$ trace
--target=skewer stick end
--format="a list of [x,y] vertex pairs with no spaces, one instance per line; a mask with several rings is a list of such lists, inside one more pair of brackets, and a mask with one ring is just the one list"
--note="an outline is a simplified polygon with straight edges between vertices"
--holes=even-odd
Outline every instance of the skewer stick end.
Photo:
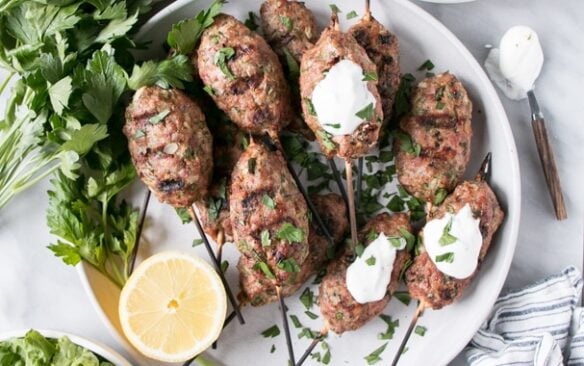
[[478,172],[475,179],[478,181],[485,181],[489,179],[490,178],[491,170],[491,164],[492,156],[491,152],[489,152],[484,159]]

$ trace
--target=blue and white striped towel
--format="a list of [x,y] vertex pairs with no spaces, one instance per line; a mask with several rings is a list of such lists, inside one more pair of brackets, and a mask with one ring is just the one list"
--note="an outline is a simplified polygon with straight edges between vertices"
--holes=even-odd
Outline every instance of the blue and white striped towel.
[[584,308],[578,307],[582,286],[582,276],[576,268],[569,267],[560,274],[550,277],[539,283],[508,293],[497,300],[488,320],[483,324],[466,349],[467,361],[473,366],[525,365],[544,366],[553,366],[565,364],[570,365],[584,365]]

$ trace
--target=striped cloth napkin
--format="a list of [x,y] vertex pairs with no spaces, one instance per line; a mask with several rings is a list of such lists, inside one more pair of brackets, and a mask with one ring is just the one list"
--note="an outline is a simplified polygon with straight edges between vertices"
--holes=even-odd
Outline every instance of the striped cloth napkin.
[[483,324],[466,349],[466,358],[471,366],[529,365],[539,366],[574,365],[584,365],[584,308],[578,306],[582,289],[582,276],[576,268],[569,267],[559,274],[548,278],[543,281],[519,290],[513,291],[501,297],[497,300],[487,321]]

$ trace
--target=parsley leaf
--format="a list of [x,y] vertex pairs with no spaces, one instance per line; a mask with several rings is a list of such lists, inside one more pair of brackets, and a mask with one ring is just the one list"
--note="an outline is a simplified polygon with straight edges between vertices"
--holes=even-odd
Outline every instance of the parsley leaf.
[[377,363],[383,359],[380,356],[384,351],[387,346],[387,342],[381,346],[368,355],[369,356],[364,357],[368,365],[373,365]]
[[443,229],[443,233],[439,240],[440,245],[445,246],[450,245],[454,243],[459,239],[451,234],[450,233],[450,232],[452,224],[452,217]]
[[410,135],[402,131],[394,131],[393,134],[400,142],[400,150],[414,155],[419,156],[421,152],[421,146],[412,139]]
[[338,6],[334,4],[333,4],[329,4],[329,6],[332,12],[336,14],[343,12],[338,8]]
[[446,197],[448,193],[448,192],[446,189],[442,188],[438,188],[435,193],[433,203],[435,205],[439,205],[443,202]]
[[215,17],[221,12],[222,6],[226,1],[220,0],[215,0],[206,11],[204,10],[198,13],[196,17],[180,21],[174,24],[167,36],[167,42],[171,48],[175,49],[177,53],[185,55],[191,53],[203,32],[207,28],[212,25]]
[[276,233],[276,238],[281,240],[285,240],[291,243],[296,242],[301,242],[305,239],[305,234],[303,230],[289,223],[284,223]]
[[436,256],[435,259],[436,262],[441,262],[452,263],[454,259],[454,253],[452,252],[448,252],[441,255]]
[[373,256],[370,257],[365,261],[368,266],[372,266],[375,265],[376,261],[376,258]]
[[306,105],[309,115],[313,116],[317,116],[314,106],[312,102],[309,98],[304,98],[304,101]]
[[147,61],[140,66],[134,65],[131,76],[128,81],[128,85],[133,91],[145,86],[157,85],[163,88],[173,87],[183,89],[185,81],[192,81],[192,64],[186,56],[181,55],[176,56],[159,62]]
[[72,81],[71,77],[67,76],[56,83],[50,86],[48,90],[50,101],[55,111],[58,115],[62,115],[65,108],[68,107],[69,98],[73,90],[72,87]]
[[375,104],[371,103],[370,104],[363,108],[363,109],[356,113],[356,116],[362,119],[367,121],[371,119],[374,115],[374,105]]
[[423,64],[421,64],[418,68],[419,71],[426,70],[430,71],[431,70],[435,67],[431,60],[427,59]]
[[348,20],[352,19],[358,16],[357,12],[353,10],[348,13],[347,12],[346,19]]
[[236,78],[228,67],[226,62],[230,59],[235,55],[235,50],[230,47],[224,47],[215,53],[214,60],[215,65],[219,66],[219,67],[222,72],[228,79],[232,81],[236,79]]
[[289,32],[292,30],[293,26],[293,21],[287,16],[280,16],[280,22],[285,26],[287,31]]
[[300,296],[300,300],[303,305],[305,306],[306,310],[310,310],[312,308],[314,301],[314,294],[310,288],[308,287],[307,286]]
[[299,273],[300,271],[300,267],[294,258],[288,258],[283,260],[282,260],[277,263],[277,267],[289,273]]
[[148,119],[149,123],[154,125],[158,124],[164,120],[170,113],[170,109],[166,109],[162,111],[153,116]]
[[261,239],[261,243],[263,247],[267,247],[271,245],[270,233],[266,230],[263,230],[260,235]]
[[425,336],[426,330],[427,332],[427,328],[422,326],[417,325],[414,330],[415,333],[421,336]]
[[244,23],[246,27],[247,27],[251,30],[254,31],[258,29],[258,26],[255,19],[256,18],[256,14],[254,12],[250,11],[249,13],[248,11],[248,17],[245,21]]
[[263,273],[268,279],[275,280],[275,277],[273,273],[269,267],[265,262],[261,261],[259,261],[254,265],[254,269],[258,269],[262,271]]
[[262,336],[266,338],[273,338],[277,337],[280,333],[279,327],[277,325],[273,325],[262,332],[261,333]]
[[380,314],[380,318],[387,324],[387,330],[383,333],[378,334],[378,338],[384,340],[388,340],[393,338],[395,331],[395,330],[399,325],[399,319],[393,320],[392,321],[392,317],[384,314]]
[[362,81],[376,81],[378,80],[378,76],[376,72],[365,72],[363,77]]
[[335,149],[336,145],[335,144],[332,140],[332,135],[327,132],[323,130],[321,130],[317,132],[322,141],[323,146],[326,150],[330,151]]
[[315,314],[307,310],[306,312],[305,310],[305,314],[311,319],[314,320],[318,318],[318,315]]
[[265,194],[264,194],[261,199],[262,204],[270,209],[275,209],[275,203],[271,197],[269,195]]
[[392,295],[405,305],[407,306],[409,305],[411,301],[411,297],[407,291],[397,291]]

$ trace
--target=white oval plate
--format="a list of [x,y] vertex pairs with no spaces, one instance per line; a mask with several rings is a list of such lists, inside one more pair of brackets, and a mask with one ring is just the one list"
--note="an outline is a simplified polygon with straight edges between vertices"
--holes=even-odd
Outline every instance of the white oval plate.
[[[115,351],[112,349],[102,344],[73,334],[52,330],[36,330],[45,337],[48,338],[58,339],[65,336],[68,337],[71,342],[84,348],[103,358],[116,366],[131,366],[131,364]],[[30,329],[18,330],[0,334],[0,342],[5,341],[11,338],[17,338],[24,337],[29,330]]]
[[[446,364],[462,350],[487,316],[507,276],[516,243],[520,209],[520,181],[516,148],[504,110],[490,81],[474,58],[455,36],[440,23],[417,6],[405,0],[373,1],[372,8],[374,16],[398,35],[401,45],[401,63],[403,72],[412,72],[420,80],[424,74],[415,70],[428,58],[436,65],[435,72],[449,70],[458,76],[466,87],[474,104],[472,157],[467,176],[472,177],[488,151],[493,152],[493,172],[491,181],[506,213],[505,221],[495,238],[490,252],[478,276],[460,301],[440,311],[427,311],[419,323],[428,329],[424,338],[414,334],[402,359],[401,365]],[[234,321],[222,332],[217,350],[209,350],[206,355],[225,365],[274,364],[285,365],[287,358],[284,335],[273,338],[263,338],[259,333],[274,324],[280,324],[278,306],[272,304],[261,308],[244,308],[244,315],[247,323],[243,326]],[[332,355],[331,364],[365,364],[364,357],[387,341],[388,346],[381,356],[385,365],[392,359],[415,308],[414,302],[408,307],[393,299],[385,312],[400,322],[393,340],[381,341],[376,336],[387,329],[381,319],[375,319],[356,332],[345,333],[342,337],[329,335],[328,340]],[[143,258],[156,252],[171,249],[181,249],[208,258],[202,246],[191,250],[191,242],[197,236],[192,225],[182,225],[171,207],[161,204],[153,199],[150,205],[139,256]],[[112,333],[141,364],[158,364],[142,359],[124,339],[117,316],[118,290],[101,276],[87,266],[79,266],[79,273],[87,291],[103,321]],[[151,19],[143,28],[139,35],[142,40],[152,40],[149,48],[142,56],[150,58],[164,58],[163,42],[172,24],[182,19],[193,16],[211,1],[178,1]],[[224,6],[224,11],[245,20],[249,11],[258,12],[261,0],[233,1]],[[305,314],[297,295],[286,299],[291,314],[298,315],[303,325],[318,331],[322,325],[322,319],[310,320]],[[237,292],[238,276],[235,266],[238,254],[232,245],[226,245],[224,257],[231,263],[227,275],[232,286]],[[327,1],[307,0],[307,4],[315,13],[322,27],[331,14]],[[343,28],[349,27],[344,15],[353,10],[362,13],[352,0],[334,0],[342,12]],[[300,355],[311,341],[305,338],[297,339],[298,329],[292,329],[296,354]],[[140,204],[144,192],[135,195],[135,203]],[[309,358],[307,364],[318,364]],[[316,305],[311,312],[319,313]],[[270,353],[273,344],[277,351]]]

